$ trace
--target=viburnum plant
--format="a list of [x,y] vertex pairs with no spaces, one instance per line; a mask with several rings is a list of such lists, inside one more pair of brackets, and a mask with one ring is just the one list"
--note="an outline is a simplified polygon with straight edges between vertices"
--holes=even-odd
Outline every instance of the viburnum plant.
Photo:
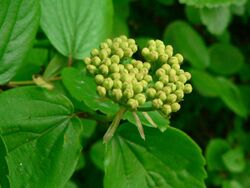
[[[113,4],[111,0],[98,1],[76,0],[69,1],[61,0],[32,0],[26,1],[20,0],[10,1],[0,0],[0,143],[0,188],[48,188],[81,187],[81,180],[78,176],[86,168],[93,168],[84,164],[85,160],[99,169],[104,174],[104,178],[97,181],[106,188],[201,188],[205,187],[206,172],[204,168],[205,162],[200,148],[186,133],[170,125],[171,116],[176,112],[181,113],[181,105],[184,105],[184,95],[192,92],[192,87],[189,81],[192,75],[181,68],[184,61],[184,57],[169,44],[159,40],[149,40],[145,47],[138,47],[137,41],[123,35],[119,37],[110,37],[113,15]],[[89,181],[88,176],[91,172],[84,174],[85,181]]]

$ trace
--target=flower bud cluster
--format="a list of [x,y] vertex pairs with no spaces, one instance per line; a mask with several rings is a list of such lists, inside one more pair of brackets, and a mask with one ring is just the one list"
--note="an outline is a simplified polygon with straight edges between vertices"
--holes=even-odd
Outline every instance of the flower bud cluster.
[[191,74],[181,69],[180,66],[183,61],[182,55],[178,54],[173,55],[173,48],[169,45],[165,46],[163,42],[159,40],[150,40],[147,47],[142,49],[142,57],[146,60],[145,62],[131,58],[137,50],[137,46],[134,39],[129,39],[125,36],[121,36],[112,40],[108,39],[100,45],[100,48],[91,50],[91,56],[84,59],[88,72],[95,76],[95,80],[97,85],[97,91],[100,96],[109,98],[120,104],[128,107],[132,110],[135,110],[146,102],[150,101],[153,108],[162,111],[167,117],[172,112],[177,112],[180,108],[179,102],[183,100],[184,94],[192,92],[192,85],[185,83],[191,78]]

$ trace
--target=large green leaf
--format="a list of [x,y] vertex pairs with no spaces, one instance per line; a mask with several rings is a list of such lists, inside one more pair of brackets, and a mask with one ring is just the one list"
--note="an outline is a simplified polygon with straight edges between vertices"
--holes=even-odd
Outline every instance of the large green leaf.
[[218,7],[216,8],[204,8],[200,9],[201,20],[204,25],[206,25],[207,28],[209,32],[213,34],[218,35],[222,34],[226,29],[231,19],[231,15],[229,7]]
[[112,29],[112,0],[90,0],[42,0],[41,2],[42,12],[41,25],[48,37],[51,42],[59,52],[66,56],[75,58],[80,59],[85,57],[89,53],[91,49],[98,46],[100,42],[106,38],[110,33]]
[[118,110],[118,105],[107,99],[101,99],[97,93],[96,90],[96,85],[94,80],[92,77],[88,76],[84,70],[81,71],[77,69],[73,68],[65,68],[62,72],[63,83],[72,96],[76,99],[80,101],[82,101],[89,107],[94,110],[99,110],[103,112],[104,113],[111,115],[115,114]]
[[7,148],[7,155],[6,157],[9,169],[9,177],[11,187],[20,188],[24,187],[31,188],[35,187],[37,188],[52,187],[50,188],[63,187],[74,171],[76,165],[80,154],[81,147],[79,137],[81,125],[77,118],[72,118],[74,110],[72,103],[64,96],[56,92],[49,92],[37,87],[22,87],[5,92],[0,95],[0,104],[5,107],[0,109],[0,133]]
[[8,179],[9,171],[6,159],[7,152],[6,150],[6,146],[0,134],[0,187],[7,188],[9,188],[9,181]]
[[195,67],[200,69],[204,69],[209,63],[209,56],[208,51],[202,38],[192,27],[185,22],[183,21],[175,21],[168,25],[164,33],[164,41],[168,44],[174,45],[173,46],[175,51],[178,52],[182,53],[187,60]]
[[245,3],[247,1],[245,0],[179,0],[180,3],[184,3],[185,4],[194,6],[199,7],[211,7],[209,8],[214,7],[224,6],[233,5],[240,5]]
[[239,49],[229,44],[219,43],[212,45],[209,50],[210,55],[211,63],[209,68],[213,71],[218,74],[227,75],[233,74],[238,72],[241,68],[244,63],[244,57],[242,53],[241,53]]
[[146,142],[139,137],[135,126],[127,123],[122,125],[119,131],[109,143],[108,142],[105,163],[105,169],[104,188],[132,188],[136,187],[149,188],[200,188],[205,187],[204,180],[206,176],[204,168],[204,160],[201,154],[200,148],[184,133],[174,128],[169,128],[163,133],[156,129],[145,127],[145,135],[147,135]]
[[16,74],[17,70],[21,65],[29,49],[30,49],[38,27],[40,15],[39,6],[39,0],[0,0],[0,47],[0,84],[3,84],[9,81]]

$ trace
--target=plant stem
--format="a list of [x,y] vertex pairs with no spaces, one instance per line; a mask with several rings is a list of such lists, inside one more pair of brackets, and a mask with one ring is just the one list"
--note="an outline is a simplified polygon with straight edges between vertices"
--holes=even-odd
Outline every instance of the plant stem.
[[[27,80],[29,81],[12,81],[8,83],[8,86],[12,87],[15,86],[30,85],[32,85],[36,83],[32,80]],[[59,77],[53,77],[55,78],[51,78],[46,81],[54,81],[61,80],[61,78]]]
[[111,124],[108,129],[103,138],[103,142],[106,143],[112,138],[115,132],[118,127],[123,115],[126,111],[127,109],[125,107],[121,107],[119,111],[117,113]]
[[68,60],[68,67],[71,67],[73,62],[72,55],[69,55]]

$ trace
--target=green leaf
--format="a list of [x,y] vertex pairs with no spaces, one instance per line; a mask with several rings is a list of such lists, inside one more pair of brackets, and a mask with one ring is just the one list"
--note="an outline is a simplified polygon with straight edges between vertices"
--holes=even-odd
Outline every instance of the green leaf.
[[51,42],[59,52],[65,56],[80,59],[84,58],[91,50],[93,48],[98,46],[100,42],[104,40],[111,33],[112,27],[112,16],[113,12],[112,5],[112,0],[90,0],[92,1],[84,0],[54,0],[52,3],[51,0],[41,0],[41,6],[42,10],[41,25],[46,34]]
[[209,56],[208,51],[204,42],[201,36],[189,25],[186,22],[182,21],[175,21],[168,25],[164,33],[164,41],[168,44],[174,45],[173,46],[175,51],[180,53],[183,54],[184,58],[188,60],[193,66],[199,69],[203,69],[209,65]]
[[227,152],[230,148],[230,146],[226,140],[220,139],[212,139],[209,143],[206,149],[206,155],[205,153],[207,165],[209,170],[224,170],[225,168],[224,164],[222,160],[222,155]]
[[240,5],[245,3],[247,1],[245,0],[179,0],[180,3],[182,3],[193,6],[200,7],[210,7],[208,8],[215,7],[223,6],[234,5]]
[[[151,112],[146,112],[150,117],[152,120],[163,133],[167,128],[168,128],[170,123],[169,119],[164,118],[163,116],[158,113],[160,112],[154,111],[149,111]],[[154,127],[154,125],[150,124],[152,123],[148,121],[143,114],[143,113],[138,111],[137,114],[140,119],[140,120],[142,124],[150,127]],[[132,113],[133,112],[127,111],[129,112],[126,112],[123,118],[123,119],[127,119],[130,122],[135,125],[137,125],[136,121]]]
[[229,7],[218,7],[214,8],[204,8],[200,9],[201,20],[203,24],[207,27],[208,31],[213,34],[218,35],[222,34],[225,31],[231,20],[231,13]]
[[187,18],[189,21],[190,22],[194,24],[200,24],[201,22],[200,13],[199,9],[192,6],[185,6],[185,14]]
[[63,68],[64,67],[68,64],[65,62],[67,62],[66,58],[59,54],[56,54],[49,63],[44,72],[43,77],[46,81],[47,80],[56,76],[59,75],[59,74]]
[[22,80],[20,81],[26,80],[30,80],[32,79],[32,75],[39,73],[40,70],[41,72],[41,66],[45,64],[48,58],[48,50],[44,48],[32,48],[28,53],[28,54],[24,60],[22,65],[21,66],[18,70],[16,75],[15,76],[12,80]]
[[215,97],[219,95],[220,85],[220,84],[217,79],[208,73],[204,71],[200,70],[194,69],[190,71],[192,75],[192,80],[191,80],[195,88],[196,89],[197,89],[200,94],[209,97]]
[[103,140],[100,140],[95,143],[94,144],[91,148],[90,152],[90,156],[92,161],[96,166],[97,167],[102,170],[104,171],[104,158],[105,150],[105,146],[103,142]]
[[250,114],[250,97],[249,99],[250,93],[250,86],[248,85],[240,85],[239,87],[242,98],[242,100],[243,100],[248,111],[248,114]]
[[234,180],[226,180],[228,181],[224,181],[222,187],[223,188],[243,188],[243,187],[238,181]]
[[230,150],[224,154],[222,156],[223,161],[228,170],[233,173],[237,173],[242,172],[245,168],[246,164],[245,162],[243,150],[240,148],[237,148]]
[[105,169],[104,188],[132,188],[136,187],[149,188],[153,188],[157,187],[162,188],[198,188],[205,187],[204,180],[206,173],[204,169],[204,160],[201,154],[200,148],[184,133],[174,128],[169,128],[163,133],[156,129],[145,127],[146,142],[138,136],[137,128],[128,123],[122,125],[119,131],[109,143],[108,142],[105,163]]
[[82,136],[86,138],[88,138],[92,136],[95,131],[97,122],[95,120],[87,119],[81,119],[82,124],[83,128],[84,132],[83,130]]
[[223,78],[218,79],[218,80],[220,84],[220,91],[219,95],[225,104],[233,111],[237,114],[242,117],[246,117],[248,112],[247,113],[247,108],[244,101],[243,100],[242,96],[238,87],[230,81],[224,78]]
[[213,45],[212,45],[209,50],[210,55],[211,63],[209,68],[213,71],[218,74],[225,75],[230,75],[238,72],[241,68],[244,63],[244,57],[240,50],[236,47],[231,45],[231,44],[218,43]]
[[80,154],[81,147],[79,137],[81,131],[81,127],[79,119],[73,117],[74,108],[71,102],[64,96],[57,92],[49,92],[37,87],[20,87],[22,88],[13,89],[5,92],[0,95],[0,103],[5,107],[0,109],[0,133],[7,147],[7,161],[9,168],[9,178],[11,187],[19,188],[20,187],[35,187],[39,188],[50,187],[63,187],[74,171]]
[[65,188],[78,188],[77,184],[74,182],[70,180],[71,181],[68,181],[64,187]]
[[0,178],[1,176],[0,181],[0,187],[7,188],[9,188],[10,187],[8,178],[9,172],[9,171],[6,159],[7,152],[6,150],[6,146],[0,134]]
[[16,0],[12,1],[6,0],[1,0],[0,15],[0,77],[0,84],[4,84],[14,77],[18,69],[22,64],[25,57],[29,49],[31,48],[32,42],[35,37],[39,22],[40,17],[39,4],[39,0],[31,0],[27,1],[21,0]]
[[73,97],[80,101],[82,101],[89,107],[94,110],[99,110],[104,113],[107,114],[111,115],[115,114],[118,110],[118,105],[114,103],[110,100],[102,100],[96,92],[96,86],[95,82],[93,78],[86,75],[86,72],[83,70],[81,71],[74,68],[65,68],[62,72],[62,77],[64,85]]

